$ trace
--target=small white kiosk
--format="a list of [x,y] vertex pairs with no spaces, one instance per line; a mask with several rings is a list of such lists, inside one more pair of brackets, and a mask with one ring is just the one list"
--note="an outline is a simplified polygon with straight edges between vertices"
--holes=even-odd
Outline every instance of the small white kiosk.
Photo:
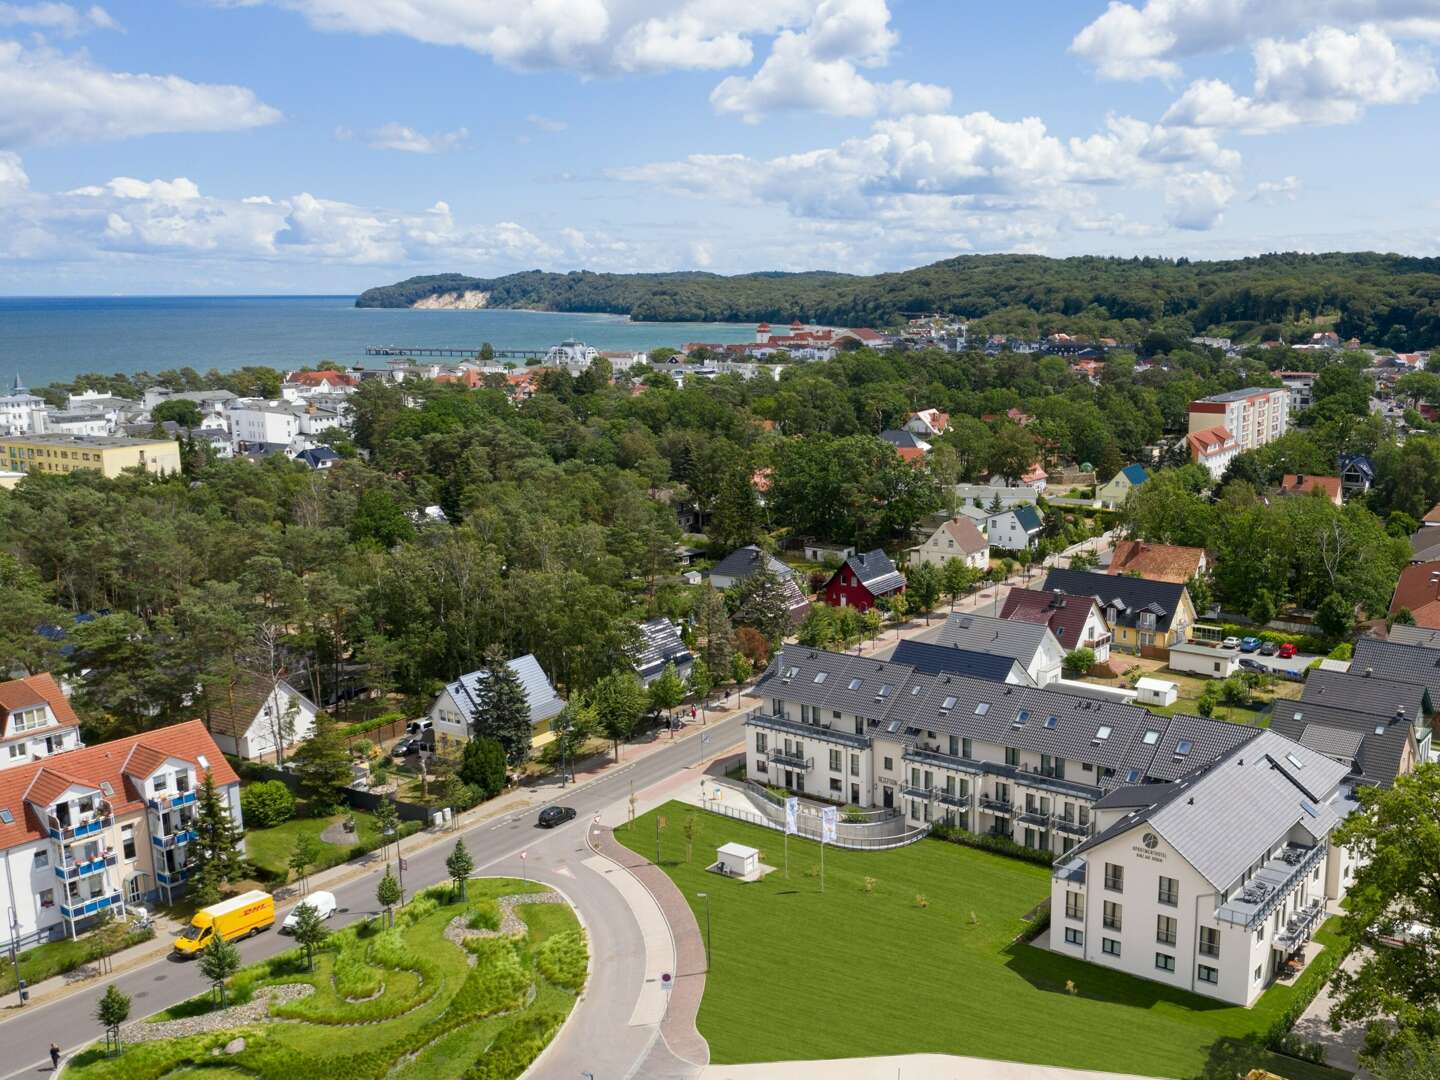
[[748,880],[754,880],[759,875],[759,851],[755,848],[731,842],[717,848],[717,859],[714,869],[719,873]]

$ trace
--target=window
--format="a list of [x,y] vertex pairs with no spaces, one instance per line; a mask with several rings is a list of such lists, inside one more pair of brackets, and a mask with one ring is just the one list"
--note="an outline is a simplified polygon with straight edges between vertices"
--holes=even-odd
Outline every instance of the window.
[[1220,954],[1220,932],[1218,928],[1207,927],[1201,926],[1199,933],[1199,943],[1198,950],[1201,955],[1214,958],[1218,958]]
[[1159,915],[1157,919],[1156,937],[1157,943],[1174,946],[1177,939],[1177,920],[1171,917]]
[[124,858],[128,861],[136,858],[135,828],[133,824],[122,826],[121,834],[122,836],[122,850]]
[[824,683],[828,676],[828,672],[820,671],[814,677],[813,682],[816,684]]
[[1105,929],[1118,930],[1122,929],[1122,904],[1105,900],[1103,910],[1103,925]]
[[955,707],[957,700],[956,696],[947,696],[944,700],[941,707],[942,711],[947,711]]
[[962,738],[962,745],[961,756],[967,760],[972,758],[973,754],[973,747],[972,740],[968,738]]
[[34,869],[43,869],[49,866],[48,852],[42,849],[34,851]]
[[1017,748],[1005,747],[1005,764],[1014,767],[1018,767],[1020,763],[1019,756],[1019,751]]
[[843,770],[843,759],[842,752],[837,749],[830,749],[829,754],[829,766],[832,771],[839,772]]
[[1102,938],[1102,952],[1107,955],[1118,958],[1121,954],[1121,945],[1119,939],[1107,938]]
[[1065,905],[1065,918],[1077,921],[1084,921],[1084,894],[1067,890]]
[[1158,902],[1163,905],[1174,906],[1178,905],[1178,880],[1160,875],[1158,887]]
[[974,715],[983,716],[988,713],[990,706],[988,702],[981,702],[976,705],[974,712]]
[[27,744],[23,742],[11,744],[8,749],[8,755],[12,760],[24,757],[26,753]]
[[893,759],[889,757],[883,757],[883,768],[888,772],[893,770]]
[[831,777],[829,780],[830,791],[838,793],[842,792],[842,782],[840,778],[836,777]]
[[859,678],[852,678],[849,683],[848,688],[853,691],[859,689],[862,684],[863,680]]
[[1159,740],[1160,733],[1157,729],[1148,729],[1143,737],[1143,742],[1147,745],[1153,745]]
[[158,774],[153,777],[152,784],[154,791],[157,793],[167,790],[169,777],[165,774]]
[[1116,864],[1105,863],[1104,886],[1108,891],[1123,892],[1124,872],[1123,867]]
[[959,738],[953,735],[948,737],[948,752],[950,756],[954,757],[959,755]]
[[762,773],[768,773],[768,765],[766,761],[762,760],[757,760],[756,767],[757,772]]
[[38,894],[39,908],[44,909],[54,908],[55,904],[54,889],[47,889],[42,891]]
[[1102,726],[1097,729],[1095,737],[1098,740],[1103,741],[1108,739],[1112,733],[1112,728],[1109,726]]
[[1171,955],[1157,952],[1155,955],[1155,967],[1159,970],[1170,972],[1175,972],[1175,958]]
[[1257,965],[1254,970],[1253,975],[1253,981],[1260,982],[1263,974],[1263,965]]
[[1177,744],[1175,750],[1175,756],[1180,757],[1185,757],[1191,752],[1193,745],[1190,740],[1182,739]]
[[860,759],[858,754],[850,754],[850,776],[860,776]]
[[1197,966],[1197,977],[1198,981],[1214,985],[1218,983],[1218,968],[1202,964]]
[[755,750],[757,754],[763,754],[767,752],[767,734],[763,732],[755,732]]
[[1078,946],[1083,946],[1083,932],[1077,928],[1069,927],[1065,927],[1064,938],[1066,944]]

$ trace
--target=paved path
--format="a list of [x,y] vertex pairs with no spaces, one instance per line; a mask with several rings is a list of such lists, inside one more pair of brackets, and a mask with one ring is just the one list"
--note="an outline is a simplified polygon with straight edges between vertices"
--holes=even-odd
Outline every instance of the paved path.
[[900,1056],[759,1064],[709,1066],[700,1075],[700,1080],[1142,1080],[1127,1074],[1088,1071],[938,1054],[917,1054]]
[[[1363,1080],[1373,1075],[1359,1067],[1358,1054],[1364,1043],[1365,1025],[1356,1023],[1344,1024],[1338,1032],[1331,1030],[1329,1023],[1329,1015],[1334,1002],[1331,983],[1327,982],[1297,1022],[1293,1030],[1295,1035],[1307,1041],[1320,1043],[1325,1047],[1327,1064],[1356,1074],[1357,1080]],[[1345,971],[1353,973],[1363,962],[1366,950],[1358,948],[1351,952],[1342,966]]]

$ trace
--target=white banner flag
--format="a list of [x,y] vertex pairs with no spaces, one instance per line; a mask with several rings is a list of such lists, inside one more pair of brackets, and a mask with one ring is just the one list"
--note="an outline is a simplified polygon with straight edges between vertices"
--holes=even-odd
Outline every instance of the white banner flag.
[[824,807],[821,815],[822,835],[822,842],[834,843],[836,839],[838,822],[838,807]]
[[785,815],[786,819],[785,834],[798,834],[798,798],[792,796],[785,799]]

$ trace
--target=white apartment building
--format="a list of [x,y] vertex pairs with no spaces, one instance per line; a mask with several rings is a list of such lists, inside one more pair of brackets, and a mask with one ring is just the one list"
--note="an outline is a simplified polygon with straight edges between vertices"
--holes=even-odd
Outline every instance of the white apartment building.
[[[973,832],[1004,835],[1029,848],[1063,854],[1092,835],[1092,812],[1108,790],[1116,786],[1175,781],[1255,737],[1255,730],[1190,715],[1156,716],[1136,707],[1084,698],[1052,690],[945,673],[928,674],[911,665],[787,645],[752,692],[763,702],[746,720],[746,758],[749,778],[840,803],[896,809],[917,827],[940,820]],[[956,648],[957,663],[974,654]]]
[[347,431],[352,423],[348,403],[338,397],[323,406],[312,400],[306,402],[268,401],[256,399],[239,399],[229,404],[228,411],[232,449],[237,453],[275,445],[303,448],[297,440],[302,436],[315,436],[332,427]]
[[50,673],[44,673],[0,683],[0,770],[34,762],[58,753],[83,747],[79,721],[58,683]]
[[188,879],[198,791],[205,771],[209,771],[237,829],[242,825],[238,779],[200,721],[196,720],[85,748],[71,750],[0,771],[0,868],[10,917],[6,942],[18,947],[75,933],[95,916],[144,902],[172,901]]
[[1217,426],[1191,432],[1185,437],[1192,462],[1203,466],[1216,481],[1221,478],[1231,462],[1241,451],[1238,441],[1225,426]]
[[17,435],[37,433],[35,413],[44,414],[45,404],[44,399],[30,393],[16,373],[9,393],[0,397],[0,435]]
[[1313,392],[1317,375],[1313,372],[1289,371],[1278,371],[1273,374],[1279,377],[1289,392],[1289,413],[1292,417],[1313,404]]
[[1212,396],[1190,402],[1188,432],[1195,433],[1221,426],[1233,435],[1241,452],[1255,449],[1282,436],[1288,430],[1290,391],[1285,388],[1255,388],[1251,387]]
[[1056,863],[1052,880],[1050,948],[1059,953],[1246,1007],[1303,951],[1331,905],[1344,896],[1355,867],[1350,853],[1332,844],[1330,836],[1355,805],[1345,779],[1350,766],[1266,730],[1228,749],[1213,762],[1174,782],[1118,788],[1094,805],[1095,834]]

